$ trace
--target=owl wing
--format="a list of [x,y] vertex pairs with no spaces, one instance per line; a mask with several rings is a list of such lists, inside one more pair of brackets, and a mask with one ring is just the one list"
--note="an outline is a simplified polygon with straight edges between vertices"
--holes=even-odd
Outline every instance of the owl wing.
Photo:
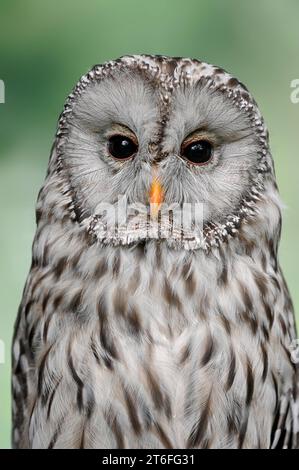
[[33,318],[37,317],[34,298],[32,295],[32,288],[39,278],[34,269],[31,269],[25,286],[21,303],[19,308],[14,330],[14,334],[12,348],[12,417],[13,421],[12,428],[12,442],[13,448],[28,447],[28,438],[27,427],[30,420],[30,414],[33,406],[34,392],[36,381],[35,375],[36,371],[34,356],[34,351],[32,347],[32,342],[36,328],[36,324],[31,324]]
[[[271,440],[271,449],[287,448],[288,449],[299,449],[299,373],[298,364],[294,363],[287,349],[291,345],[289,344],[282,347],[285,351],[293,370],[293,381],[277,401],[276,413],[272,429]],[[285,317],[290,339],[289,343],[296,341],[297,335],[295,320],[294,309],[285,279],[281,270],[280,269],[281,282],[283,289],[285,312]],[[278,397],[278,390],[277,383],[274,383],[277,397]]]
[[[299,405],[298,400],[294,395],[294,391],[290,390],[289,392],[282,395],[279,402],[272,430],[271,441],[271,449],[280,449],[284,448],[289,449],[299,449],[298,434],[298,407]],[[298,377],[293,385],[298,389]]]
[[[37,366],[34,351],[39,340],[40,334],[40,326],[42,318],[41,306],[38,297],[38,292],[41,281],[48,275],[47,268],[38,268],[35,264],[33,259],[29,274],[24,289],[15,324],[12,346],[12,442],[13,448],[24,447],[29,447],[28,436],[30,421],[30,416],[34,407],[34,401],[36,397],[37,381]],[[57,138],[52,146],[49,163],[49,169],[55,166],[57,155]],[[38,202],[42,202],[44,186],[38,194]],[[50,174],[48,170],[46,181]],[[38,210],[36,216],[38,223]]]

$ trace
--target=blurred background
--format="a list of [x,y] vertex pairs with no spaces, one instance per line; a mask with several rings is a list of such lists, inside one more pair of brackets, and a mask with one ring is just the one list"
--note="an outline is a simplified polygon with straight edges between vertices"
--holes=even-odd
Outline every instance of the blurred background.
[[298,315],[299,310],[298,269],[299,196],[298,181],[299,161],[299,105],[291,102],[291,81],[299,77],[299,2],[295,0],[254,0],[250,2],[237,0],[149,0],[74,0],[28,1],[1,0],[0,15],[0,78],[5,84],[5,103],[0,105],[0,339],[4,342],[6,355],[4,364],[0,364],[0,448],[10,447],[10,345],[14,321],[31,259],[31,244],[35,228],[34,210],[37,194],[45,175],[49,154],[55,131],[57,119],[67,95],[79,77],[93,65],[125,54],[144,53],[194,57],[222,66],[247,85],[257,100],[270,130],[272,152],[275,160],[277,177],[282,197],[285,203],[283,234],[280,252],[280,257]]

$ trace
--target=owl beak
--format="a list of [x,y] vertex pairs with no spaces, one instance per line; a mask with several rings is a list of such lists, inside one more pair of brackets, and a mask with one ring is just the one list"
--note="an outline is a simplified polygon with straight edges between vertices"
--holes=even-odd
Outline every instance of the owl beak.
[[162,186],[156,174],[154,174],[149,194],[150,208],[150,212],[151,218],[155,220],[157,218],[159,211],[161,205],[164,199],[164,191]]

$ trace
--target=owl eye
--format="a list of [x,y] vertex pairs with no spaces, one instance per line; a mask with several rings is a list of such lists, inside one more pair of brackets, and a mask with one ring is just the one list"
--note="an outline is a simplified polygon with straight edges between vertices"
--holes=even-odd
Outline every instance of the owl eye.
[[121,160],[128,159],[134,155],[138,151],[138,146],[133,140],[128,137],[121,135],[114,135],[109,138],[108,143],[108,150],[110,154],[115,158]]
[[182,147],[182,151],[181,153],[184,158],[193,164],[202,165],[206,163],[211,159],[213,151],[213,146],[209,141],[205,140],[199,140],[190,143]]

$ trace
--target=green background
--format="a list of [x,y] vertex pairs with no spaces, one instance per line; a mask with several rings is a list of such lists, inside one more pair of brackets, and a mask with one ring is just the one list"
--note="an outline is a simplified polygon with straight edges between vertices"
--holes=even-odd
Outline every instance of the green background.
[[285,205],[283,234],[280,257],[295,304],[299,312],[298,270],[299,260],[297,244],[299,225],[298,217],[299,201],[298,181],[299,161],[299,104],[292,104],[290,98],[292,80],[299,77],[299,1],[295,0],[231,0],[225,1],[217,0],[102,0],[68,1],[58,0],[44,1],[32,0],[22,1],[0,0],[0,79],[4,80],[6,88],[6,103],[0,105],[0,337],[6,344],[6,363],[0,366],[0,447],[10,447],[10,343],[14,321],[31,258],[30,250],[34,231],[34,209],[36,197],[44,177],[58,117],[65,98],[79,77],[94,64],[129,53],[154,53],[179,56],[192,56],[221,66],[235,75],[249,87],[259,104],[269,127],[279,186]]

